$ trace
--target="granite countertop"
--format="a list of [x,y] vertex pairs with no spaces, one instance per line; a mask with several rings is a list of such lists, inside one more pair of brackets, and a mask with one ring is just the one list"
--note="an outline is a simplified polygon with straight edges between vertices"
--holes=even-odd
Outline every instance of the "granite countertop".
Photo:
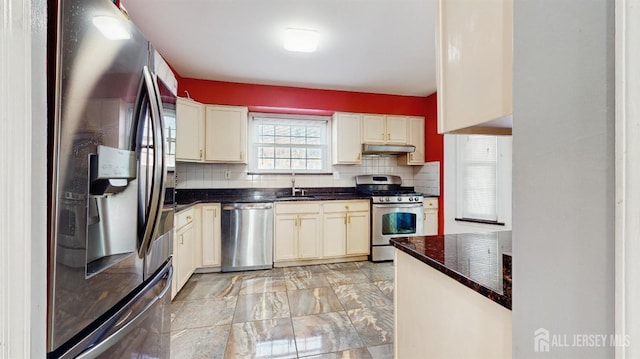
[[291,188],[262,188],[256,189],[252,188],[234,189],[178,189],[175,194],[176,204],[176,211],[184,210],[197,203],[248,203],[271,202],[307,201],[340,200],[369,199],[371,196],[356,193],[354,187],[320,187],[316,188],[305,188],[305,196],[299,195],[291,196]]
[[511,231],[500,231],[502,232],[457,234],[430,236],[398,237],[389,240],[395,247],[419,260],[510,310],[511,308],[511,284],[512,280],[511,271]]

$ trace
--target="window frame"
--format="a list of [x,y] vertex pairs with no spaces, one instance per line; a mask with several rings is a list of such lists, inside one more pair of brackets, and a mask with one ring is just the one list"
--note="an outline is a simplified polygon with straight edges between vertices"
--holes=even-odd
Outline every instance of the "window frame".
[[[503,185],[501,175],[504,170],[504,164],[501,158],[504,158],[504,145],[500,139],[502,136],[490,135],[457,135],[456,140],[456,214],[455,221],[469,222],[505,226],[504,215],[501,207],[502,187]],[[464,174],[465,162],[463,158],[463,143],[469,136],[490,136],[496,139],[495,181],[495,219],[478,218],[470,217],[465,217],[464,188],[465,179]]]
[[[332,116],[270,113],[250,112],[249,117],[248,132],[249,143],[248,174],[281,174],[290,175],[294,172],[296,174],[313,174],[317,175],[332,174],[331,143],[331,126]],[[285,144],[291,148],[304,147],[320,148],[324,154],[322,158],[322,168],[318,170],[300,169],[258,169],[258,149],[261,144],[258,140],[259,135],[257,127],[257,120],[264,120],[277,122],[280,121],[313,121],[324,122],[324,131],[323,135],[326,143],[318,145],[295,145]]]

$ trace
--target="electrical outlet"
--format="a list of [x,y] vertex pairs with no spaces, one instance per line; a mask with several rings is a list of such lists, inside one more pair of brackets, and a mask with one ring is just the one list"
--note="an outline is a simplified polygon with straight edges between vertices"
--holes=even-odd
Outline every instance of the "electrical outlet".
[[230,170],[226,170],[225,169],[224,174],[225,179],[229,180],[231,177],[231,172]]

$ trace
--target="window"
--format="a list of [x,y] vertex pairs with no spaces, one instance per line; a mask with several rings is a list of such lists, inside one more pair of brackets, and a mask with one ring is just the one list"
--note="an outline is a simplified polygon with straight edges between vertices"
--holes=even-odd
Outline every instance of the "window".
[[470,136],[457,136],[458,171],[458,202],[457,219],[499,224],[498,190],[499,180],[498,172],[499,162],[499,142],[497,136],[468,135]]
[[250,166],[249,171],[256,173],[285,173],[290,174],[293,170],[297,173],[325,173],[330,172],[329,143],[329,124],[330,118],[322,116],[305,116],[250,113],[250,132],[252,137],[251,148]]

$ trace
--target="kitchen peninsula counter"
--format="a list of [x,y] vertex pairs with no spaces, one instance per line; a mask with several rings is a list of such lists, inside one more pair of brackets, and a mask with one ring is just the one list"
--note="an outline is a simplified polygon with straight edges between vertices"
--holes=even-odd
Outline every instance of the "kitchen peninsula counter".
[[511,358],[511,231],[502,232],[458,234],[431,236],[395,237],[391,241],[395,249],[395,348],[397,358],[427,357],[434,358],[462,357],[467,358]]
[[503,231],[499,232],[453,234],[430,236],[397,237],[391,240],[394,247],[446,275],[510,310],[511,308],[511,231]]

